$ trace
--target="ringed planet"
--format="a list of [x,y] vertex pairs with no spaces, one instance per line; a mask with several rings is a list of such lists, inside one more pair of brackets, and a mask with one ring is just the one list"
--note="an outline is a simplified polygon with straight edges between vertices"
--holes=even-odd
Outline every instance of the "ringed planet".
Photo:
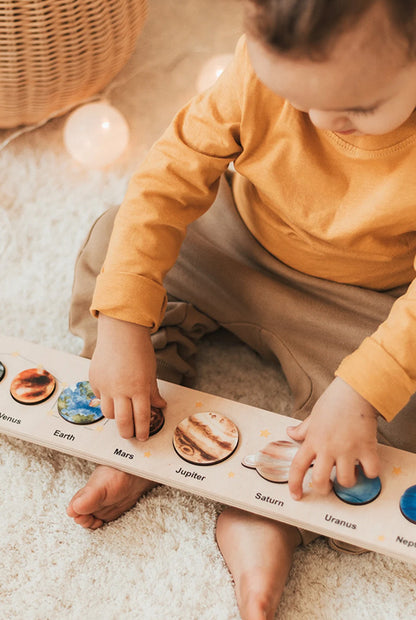
[[242,461],[242,465],[249,468],[256,469],[259,475],[267,480],[274,482],[283,483],[288,482],[290,467],[294,457],[299,449],[298,445],[290,441],[284,440],[274,441],[269,443],[255,454],[247,455]]

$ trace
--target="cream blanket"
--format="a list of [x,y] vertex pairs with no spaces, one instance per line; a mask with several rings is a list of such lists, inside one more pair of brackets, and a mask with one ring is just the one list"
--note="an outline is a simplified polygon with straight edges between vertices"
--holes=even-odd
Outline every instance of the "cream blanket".
[[[156,488],[126,515],[97,532],[83,531],[64,514],[69,498],[87,479],[94,465],[47,449],[0,436],[0,619],[39,620],[117,619],[170,620],[235,620],[239,618],[230,577],[214,540],[215,521],[220,505],[168,488]],[[110,101],[126,115],[133,133],[129,150],[118,163],[106,171],[87,171],[76,164],[65,151],[62,140],[63,118],[16,139],[0,153],[0,332],[76,353],[80,351],[80,343],[68,333],[67,318],[76,252],[96,216],[122,199],[131,172],[177,108],[193,94],[199,66],[213,54],[232,51],[240,29],[238,0],[151,0],[151,13],[133,59],[120,76],[120,82],[111,92]],[[299,549],[278,615],[284,620],[414,619],[415,615],[415,567],[372,553],[357,557],[336,554],[322,539],[305,549]],[[255,354],[229,336],[218,333],[205,342],[198,357],[197,388],[282,413],[290,407],[290,397],[280,370],[260,360]],[[0,132],[0,142],[11,133]]]

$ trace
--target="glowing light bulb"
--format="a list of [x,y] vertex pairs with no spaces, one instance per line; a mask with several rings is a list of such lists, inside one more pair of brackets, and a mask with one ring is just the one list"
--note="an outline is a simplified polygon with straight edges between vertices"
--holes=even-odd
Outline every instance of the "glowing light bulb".
[[201,69],[196,83],[197,91],[200,93],[212,86],[219,77],[230,62],[233,57],[233,54],[221,54],[213,57],[204,64]]
[[118,110],[106,102],[96,102],[83,105],[72,112],[65,123],[64,132],[64,142],[67,150],[76,161],[89,168],[102,168],[112,163],[121,156],[128,144],[129,138],[129,130],[126,120]]

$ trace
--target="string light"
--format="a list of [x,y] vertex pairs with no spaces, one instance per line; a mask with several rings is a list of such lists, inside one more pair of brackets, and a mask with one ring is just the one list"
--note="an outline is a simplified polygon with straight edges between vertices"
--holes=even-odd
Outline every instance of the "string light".
[[234,55],[231,54],[223,54],[214,56],[206,62],[203,65],[198,76],[196,85],[198,93],[203,92],[212,86],[219,77],[230,62]]
[[129,130],[126,120],[120,112],[106,101],[84,104],[71,113],[66,121],[64,128],[64,143],[71,156],[82,165],[89,168],[102,168],[111,164],[119,158],[127,147],[129,139]]

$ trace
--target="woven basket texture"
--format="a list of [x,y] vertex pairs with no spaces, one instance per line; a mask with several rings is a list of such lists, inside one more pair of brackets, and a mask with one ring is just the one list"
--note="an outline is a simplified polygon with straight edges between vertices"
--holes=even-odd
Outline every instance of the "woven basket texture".
[[0,0],[0,128],[8,128],[36,123],[64,111],[102,90],[124,66],[132,53],[146,16],[147,0]]

